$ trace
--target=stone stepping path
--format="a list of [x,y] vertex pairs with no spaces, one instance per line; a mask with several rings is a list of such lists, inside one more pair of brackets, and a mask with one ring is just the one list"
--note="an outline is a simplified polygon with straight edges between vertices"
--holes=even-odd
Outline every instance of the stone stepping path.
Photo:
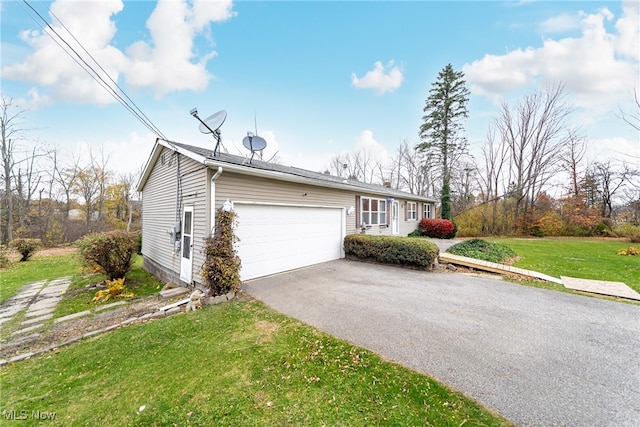
[[21,311],[25,310],[38,294],[47,282],[43,281],[33,282],[22,287],[18,293],[4,301],[0,307],[0,326],[9,321],[17,314]]
[[18,329],[12,332],[11,336],[16,336],[36,331],[42,327],[47,320],[51,319],[57,305],[61,300],[71,282],[71,277],[64,277],[50,281],[40,281],[26,285],[15,295],[4,302],[0,308],[0,326],[12,319],[20,312],[26,310],[25,314]]

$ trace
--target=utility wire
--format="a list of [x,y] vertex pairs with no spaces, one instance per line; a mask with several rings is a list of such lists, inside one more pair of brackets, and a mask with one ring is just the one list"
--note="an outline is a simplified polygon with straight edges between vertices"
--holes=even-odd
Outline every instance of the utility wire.
[[100,64],[73,34],[55,14],[51,9],[50,13],[57,21],[67,32],[73,39],[82,49],[93,61],[108,78],[113,84],[135,108],[154,129],[156,134],[164,139],[167,139],[164,135],[142,110],[138,106],[126,93],[111,77],[107,72]]
[[[31,6],[27,0],[22,0],[40,19],[46,26],[44,26],[39,22],[25,8],[25,11],[30,17],[43,31],[46,34],[86,72],[118,102],[122,105],[144,125],[153,133],[162,138],[167,139],[164,135],[140,109],[113,80],[108,74],[64,25],[56,16],[56,19],[71,36],[82,48],[100,68],[124,95],[130,101],[135,105],[137,111],[110,86],[91,65],[88,64],[82,57],[47,21],[36,9]],[[57,40],[50,32],[54,33],[60,41]],[[63,46],[60,42],[61,40],[67,47]]]

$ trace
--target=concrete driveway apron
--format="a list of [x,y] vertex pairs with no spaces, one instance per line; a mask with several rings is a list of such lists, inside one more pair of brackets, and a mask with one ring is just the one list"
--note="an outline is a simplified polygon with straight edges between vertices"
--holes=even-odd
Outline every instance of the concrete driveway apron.
[[250,281],[242,285],[245,291],[275,309],[402,364],[428,374],[458,389],[521,426],[640,426],[640,306],[545,290],[513,284],[490,278],[479,278],[460,274],[422,272],[393,267],[339,260],[291,272]]

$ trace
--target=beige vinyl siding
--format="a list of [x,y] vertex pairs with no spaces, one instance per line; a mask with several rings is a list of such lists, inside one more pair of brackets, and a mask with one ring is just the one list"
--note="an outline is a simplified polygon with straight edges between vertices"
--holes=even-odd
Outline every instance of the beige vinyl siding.
[[[323,206],[341,207],[346,208],[352,207],[356,208],[356,196],[380,199],[384,197],[363,192],[338,190],[325,187],[287,182],[224,171],[216,181],[215,188],[216,209],[221,207],[227,199],[234,203],[238,201],[298,205]],[[406,200],[400,199],[400,235],[405,235],[417,229],[417,221],[405,221],[404,211]],[[356,228],[356,212],[346,217],[346,233],[351,234],[361,232],[360,227]],[[365,234],[392,235],[392,226],[376,226],[368,227]],[[387,209],[387,215],[391,214],[390,203]]]
[[193,280],[200,282],[200,267],[204,260],[202,252],[203,244],[202,237],[206,235],[208,209],[206,209],[207,199],[207,171],[204,166],[184,156],[180,156],[180,173],[182,177],[182,187],[180,204],[178,212],[178,219],[176,219],[177,161],[174,153],[167,149],[163,149],[146,182],[143,190],[142,233],[142,249],[143,255],[163,267],[179,275],[180,271],[180,253],[175,251],[168,231],[181,217],[184,204],[194,205],[194,227]]
[[[338,207],[344,208],[355,207],[356,192],[340,191],[323,187],[287,182],[229,172],[223,172],[216,182],[215,187],[216,208],[220,208],[227,199],[233,202],[240,201],[281,204]],[[355,213],[347,216],[346,226],[348,234],[355,232]]]

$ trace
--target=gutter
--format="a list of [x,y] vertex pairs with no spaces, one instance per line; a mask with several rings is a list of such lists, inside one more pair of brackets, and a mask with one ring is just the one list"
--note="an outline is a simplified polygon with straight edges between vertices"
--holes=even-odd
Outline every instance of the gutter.
[[[225,168],[229,171],[241,174],[258,176],[260,177],[310,185],[321,187],[325,187],[351,191],[357,193],[361,193],[377,195],[388,196],[390,192],[366,188],[360,188],[346,183],[342,184],[315,180],[311,178],[288,174],[276,171],[272,171],[231,164],[224,162]],[[399,197],[406,199],[434,203],[434,201],[424,197],[407,194]],[[211,168],[216,167],[221,168],[221,162],[210,159],[204,159],[204,165]]]
[[[220,175],[221,175],[223,171],[223,167],[218,165],[217,170],[212,177],[210,181],[210,229],[211,231],[210,233],[211,237],[214,233],[215,221],[215,182]],[[209,168],[205,159],[205,165]]]

